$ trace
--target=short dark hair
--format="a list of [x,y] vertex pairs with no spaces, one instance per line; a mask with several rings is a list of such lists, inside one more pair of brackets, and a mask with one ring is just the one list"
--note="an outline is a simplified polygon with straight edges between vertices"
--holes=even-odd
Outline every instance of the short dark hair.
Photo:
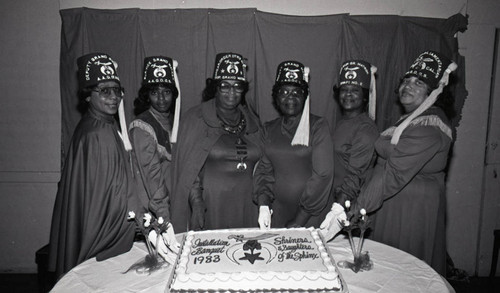
[[95,86],[91,86],[83,88],[78,90],[78,103],[77,107],[78,111],[82,114],[86,113],[89,107],[87,100],[87,98],[91,95],[92,91],[96,86],[94,85]]
[[[172,93],[174,100],[178,97],[179,93],[178,89],[172,84],[162,83],[151,83],[143,85],[138,92],[138,97],[134,101],[134,115],[138,115],[150,108],[151,104],[149,97],[150,91],[156,89],[161,86],[168,88],[172,91]],[[169,110],[172,113],[174,113],[175,109],[174,103]]]

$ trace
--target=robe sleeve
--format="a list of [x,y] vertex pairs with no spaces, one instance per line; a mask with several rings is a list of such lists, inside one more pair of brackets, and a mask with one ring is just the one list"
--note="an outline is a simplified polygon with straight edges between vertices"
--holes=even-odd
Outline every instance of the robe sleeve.
[[208,151],[213,143],[217,140],[219,136],[213,134],[203,119],[202,108],[202,104],[187,111],[182,117],[180,123],[178,140],[174,147],[172,163],[172,193],[170,194],[171,200],[171,211],[172,222],[177,232],[186,232],[188,228],[188,224],[190,216],[189,198],[189,194],[198,175],[208,155]]
[[161,156],[157,148],[157,143],[149,133],[137,127],[135,127],[130,130],[130,135],[137,161],[138,168],[140,168],[140,174],[149,199],[148,209],[158,217],[162,216],[165,220],[170,221],[169,206],[169,194],[166,183],[167,177],[171,175],[163,173]]
[[384,201],[394,196],[412,180],[420,171],[434,156],[439,150],[441,146],[440,142],[441,138],[440,131],[434,127],[430,126],[418,126],[420,127],[407,128],[403,133],[398,143],[385,162],[374,170],[373,175],[367,183],[362,189],[354,208],[357,209],[365,208],[366,212],[373,212],[382,206]]
[[312,143],[311,142],[312,152],[312,175],[307,181],[306,186],[300,198],[300,205],[305,212],[312,215],[318,215],[326,205],[332,187],[334,170],[333,155],[333,145],[328,125],[325,120],[321,118],[311,127]]
[[198,175],[190,190],[188,199],[191,210],[189,224],[189,230],[193,230],[198,231],[204,229],[205,216],[206,206],[205,202],[203,198],[203,192],[202,179]]
[[[253,180],[254,184],[253,201],[259,206],[263,206],[261,205],[272,207],[272,203],[274,200],[274,192],[273,188],[275,181],[274,174],[274,170],[271,162],[266,155],[264,151],[262,151],[262,155],[257,164],[255,168]],[[268,134],[265,128],[262,132],[261,139],[261,145],[264,145],[264,141],[265,141]]]
[[346,174],[341,184],[336,189],[336,193],[340,192],[346,195],[348,199],[353,199],[357,197],[366,178],[366,173],[369,168],[373,166],[374,161],[376,157],[374,147],[374,143],[379,134],[375,126],[363,123],[355,134],[350,151],[349,161],[346,167]]

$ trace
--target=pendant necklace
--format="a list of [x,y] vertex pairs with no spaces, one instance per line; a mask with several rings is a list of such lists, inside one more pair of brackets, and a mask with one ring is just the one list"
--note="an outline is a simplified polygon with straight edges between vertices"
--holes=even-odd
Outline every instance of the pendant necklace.
[[247,145],[245,141],[241,137],[241,135],[246,126],[246,121],[244,115],[240,114],[240,119],[237,125],[233,126],[227,124],[217,115],[219,119],[222,129],[229,133],[234,134],[237,136],[235,143],[236,150],[238,162],[236,166],[236,170],[240,171],[244,171],[247,169],[247,165],[245,161],[247,157]]
[[237,153],[237,158],[239,158],[239,161],[236,167],[237,171],[244,171],[247,169],[247,165],[245,161],[247,157],[247,144],[240,138],[238,133],[238,137],[235,144]]

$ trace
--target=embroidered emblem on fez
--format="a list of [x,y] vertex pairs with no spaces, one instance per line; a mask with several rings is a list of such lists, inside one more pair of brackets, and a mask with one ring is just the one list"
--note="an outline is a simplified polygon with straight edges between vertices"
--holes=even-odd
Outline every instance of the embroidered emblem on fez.
[[166,75],[165,67],[166,69],[167,65],[152,64],[154,65],[150,66],[154,68],[153,74],[156,78],[165,77]]
[[[431,63],[434,61],[434,60],[430,58],[426,58],[423,56],[419,56],[412,66],[410,67],[420,71],[424,70],[428,67],[427,66],[426,62]],[[427,70],[429,70],[432,68],[428,68]]]
[[298,75],[299,69],[285,68],[284,70],[286,71],[285,74],[286,79],[292,80],[296,81],[298,79]]
[[[104,60],[108,60],[107,62],[101,61],[100,60],[94,61],[93,66],[99,68],[99,71],[102,75],[99,76],[98,74],[94,73],[97,81],[98,82],[109,80],[118,80],[119,82],[119,78],[115,75],[115,71],[114,67],[117,66],[113,61],[108,61],[111,59],[107,59],[106,56],[103,56]],[[94,68],[94,70],[90,69],[89,79],[87,80],[90,80],[90,75],[92,75],[92,71],[96,72]]]
[[239,70],[237,66],[237,65],[241,63],[238,61],[233,61],[226,59],[225,62],[227,64],[227,68],[226,69],[228,73],[236,75],[238,74]]
[[113,75],[114,73],[114,71],[112,67],[111,68],[112,62],[107,62],[105,63],[100,61],[96,61],[95,63],[96,65],[100,65],[100,70],[103,75]]
[[356,70],[360,69],[358,68],[360,67],[356,67],[352,68],[346,68],[345,78],[351,80],[356,79],[357,75]]

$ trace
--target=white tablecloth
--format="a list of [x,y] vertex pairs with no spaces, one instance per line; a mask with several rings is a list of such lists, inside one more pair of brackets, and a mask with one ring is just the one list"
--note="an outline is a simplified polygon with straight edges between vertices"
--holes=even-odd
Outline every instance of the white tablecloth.
[[[413,292],[432,293],[455,292],[449,283],[424,262],[405,252],[380,243],[365,239],[363,250],[368,251],[374,264],[372,270],[355,273],[349,269],[338,268],[347,284],[348,291],[353,293],[384,292]],[[149,275],[132,272],[124,273],[129,267],[137,261],[144,258],[147,253],[146,245],[142,242],[136,242],[130,252],[98,263],[95,258],[90,259],[79,265],[66,274],[56,285],[51,292],[136,292],[161,293],[165,292],[171,268],[162,269]],[[348,239],[340,235],[328,244],[331,253],[336,262],[343,260],[352,260],[352,254]]]

